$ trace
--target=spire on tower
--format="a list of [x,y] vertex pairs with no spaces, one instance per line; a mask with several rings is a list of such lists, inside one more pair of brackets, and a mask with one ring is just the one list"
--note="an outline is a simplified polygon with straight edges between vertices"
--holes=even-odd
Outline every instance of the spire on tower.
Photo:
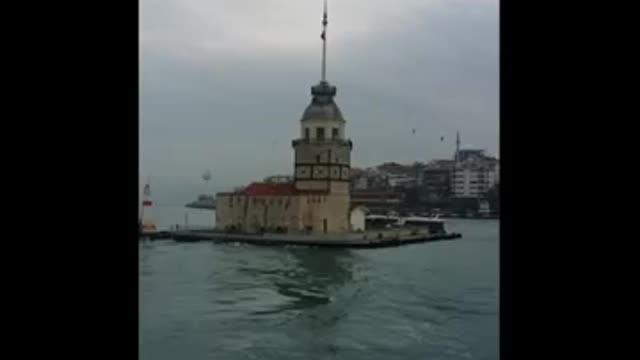
[[460,135],[459,131],[457,131],[456,136],[456,147],[455,158],[456,162],[458,160],[458,156],[460,149]]
[[327,5],[327,0],[325,0],[324,3],[324,9],[322,25],[323,25],[323,30],[321,36],[322,41],[323,41],[322,64],[322,75],[321,79],[323,83],[324,82],[326,81],[326,30],[328,22]]
[[327,17],[327,0],[325,0],[324,3],[324,7],[323,22],[323,26],[326,26],[328,24]]
[[322,23],[323,29],[321,36],[323,43],[321,80],[318,84],[311,86],[312,101],[311,102],[303,114],[301,121],[320,118],[325,119],[330,119],[344,121],[341,113],[334,101],[334,98],[337,90],[335,86],[330,85],[326,78],[326,27],[328,23],[328,19],[327,0],[324,0],[324,10]]

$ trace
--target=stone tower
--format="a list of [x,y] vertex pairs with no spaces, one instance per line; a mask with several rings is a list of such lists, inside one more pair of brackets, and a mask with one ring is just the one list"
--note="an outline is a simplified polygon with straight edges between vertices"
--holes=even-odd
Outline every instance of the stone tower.
[[336,93],[336,87],[329,84],[326,80],[326,44],[327,6],[325,0],[324,7],[322,39],[323,43],[322,60],[322,80],[316,85],[311,87],[312,100],[302,115],[300,137],[292,142],[295,153],[295,165],[294,174],[296,190],[324,191],[333,194],[349,194],[351,141],[345,138],[345,121],[340,110],[334,100]]
[[296,189],[301,190],[317,190],[324,191],[334,194],[349,194],[350,174],[350,158],[352,147],[351,141],[345,138],[345,121],[334,99],[337,88],[322,80],[318,85],[311,87],[312,100],[306,109],[300,121],[301,125],[300,138],[293,141],[293,146],[295,153],[295,169],[294,173]]
[[305,110],[300,121],[300,138],[293,140],[292,144],[295,152],[294,179],[296,190],[322,193],[326,195],[326,210],[334,213],[332,224],[324,227],[338,231],[349,228],[348,222],[350,201],[350,159],[352,147],[352,142],[346,138],[345,129],[345,121],[340,110],[334,100],[336,93],[336,87],[331,85],[326,79],[326,37],[327,11],[325,2],[322,38],[323,42],[322,63],[322,80],[316,85],[311,87],[312,100]]

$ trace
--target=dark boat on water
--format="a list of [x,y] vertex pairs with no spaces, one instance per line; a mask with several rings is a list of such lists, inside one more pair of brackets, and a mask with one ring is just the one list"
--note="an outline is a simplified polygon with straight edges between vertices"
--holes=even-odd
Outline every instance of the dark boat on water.
[[215,197],[212,195],[208,195],[204,194],[206,195],[200,195],[196,201],[191,202],[187,204],[186,203],[186,208],[216,210],[216,206]]

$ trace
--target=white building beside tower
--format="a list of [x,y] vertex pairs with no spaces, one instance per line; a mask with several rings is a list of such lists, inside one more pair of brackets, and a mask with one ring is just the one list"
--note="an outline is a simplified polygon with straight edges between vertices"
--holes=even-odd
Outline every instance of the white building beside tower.
[[458,133],[455,160],[452,177],[452,188],[453,196],[457,198],[482,198],[495,184],[499,183],[499,159],[485,154],[484,150],[474,149],[460,149],[460,141]]

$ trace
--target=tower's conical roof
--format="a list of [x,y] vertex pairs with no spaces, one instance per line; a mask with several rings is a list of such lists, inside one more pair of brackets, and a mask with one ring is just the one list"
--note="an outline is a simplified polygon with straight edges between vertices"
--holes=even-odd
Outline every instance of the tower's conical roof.
[[335,86],[331,86],[327,81],[322,81],[311,88],[312,100],[305,110],[302,117],[301,121],[314,120],[323,120],[344,121],[340,110],[334,100],[337,91]]

